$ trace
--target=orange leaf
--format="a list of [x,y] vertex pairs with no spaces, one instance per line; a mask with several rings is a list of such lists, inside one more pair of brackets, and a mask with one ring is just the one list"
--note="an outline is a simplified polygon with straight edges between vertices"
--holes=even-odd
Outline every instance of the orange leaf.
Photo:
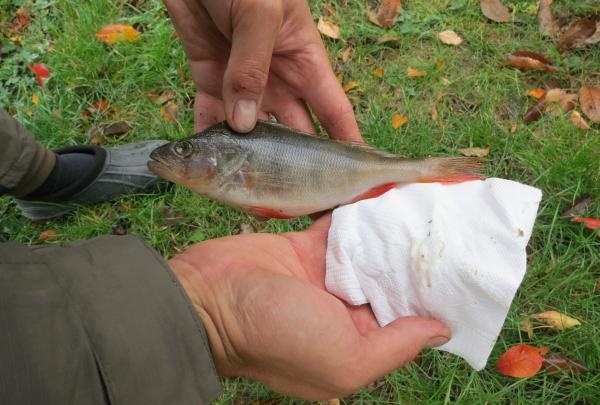
[[40,103],[40,99],[38,95],[37,94],[33,94],[31,98],[32,103],[36,105],[38,105]]
[[376,67],[378,68],[374,69],[373,73],[376,77],[381,78],[382,78],[384,74],[384,70],[380,67]]
[[49,229],[40,233],[39,237],[37,238],[41,241],[49,240],[53,240],[57,239],[57,236],[54,230],[53,229]]
[[396,114],[392,116],[391,122],[392,128],[396,129],[405,124],[409,121],[407,117],[400,114]]
[[526,95],[532,97],[536,99],[538,99],[542,98],[545,94],[545,90],[540,88],[533,88],[526,92]]
[[340,28],[335,24],[331,22],[326,20],[320,15],[317,25],[318,31],[322,34],[333,39],[340,39]]
[[359,86],[359,83],[355,81],[351,81],[343,85],[343,89],[346,93]]
[[600,228],[600,219],[585,217],[576,216],[572,219],[575,223],[576,222],[582,223],[587,227],[594,230]]
[[570,119],[573,124],[580,129],[585,130],[587,130],[592,129],[591,128],[587,122],[583,119],[580,113],[576,111],[572,111]]
[[410,77],[422,77],[426,76],[426,72],[417,70],[412,68],[413,67],[408,67],[407,70],[407,76]]
[[28,66],[30,70],[34,73],[37,81],[39,85],[43,87],[44,85],[44,79],[46,79],[50,77],[50,72],[47,67],[43,64],[29,64]]
[[588,118],[594,122],[600,122],[600,87],[582,87],[579,92],[579,99],[583,112]]
[[521,69],[557,72],[558,70],[549,59],[544,56],[534,52],[528,51],[517,51],[507,55],[506,61],[509,66]]
[[130,25],[126,24],[109,24],[96,33],[96,37],[103,42],[110,44],[118,43],[123,42],[132,42],[136,41],[140,39],[140,32]]
[[544,355],[548,352],[548,348],[538,348],[523,344],[519,344],[506,351],[499,359],[496,364],[498,369],[501,374],[517,378],[526,378],[534,375],[541,369]]
[[164,120],[168,122],[171,121],[177,121],[179,113],[178,105],[174,103],[169,103],[161,107],[160,111],[162,116]]

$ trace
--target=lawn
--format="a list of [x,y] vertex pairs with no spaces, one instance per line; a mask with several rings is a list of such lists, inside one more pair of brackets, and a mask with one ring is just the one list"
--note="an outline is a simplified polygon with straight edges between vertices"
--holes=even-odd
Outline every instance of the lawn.
[[[543,189],[544,195],[529,248],[528,270],[485,371],[475,372],[459,357],[427,349],[417,361],[341,402],[348,403],[443,404],[595,404],[600,396],[600,303],[597,283],[600,278],[600,235],[563,215],[583,195],[593,199],[584,216],[600,218],[600,127],[595,123],[587,132],[574,127],[567,114],[545,115],[538,121],[525,123],[522,116],[535,101],[524,95],[528,89],[558,87],[576,93],[582,85],[600,86],[600,44],[560,54],[553,42],[538,31],[536,0],[504,1],[514,11],[512,23],[498,24],[484,19],[475,0],[406,1],[398,22],[390,30],[376,26],[365,17],[366,8],[377,6],[373,1],[343,0],[326,2],[336,10],[333,16],[324,2],[310,1],[314,17],[323,15],[341,28],[341,39],[324,38],[333,65],[345,83],[355,81],[359,85],[349,92],[364,139],[375,146],[404,156],[457,155],[457,149],[471,147],[490,148],[486,174],[522,182]],[[147,139],[178,139],[191,134],[194,90],[183,52],[160,0],[102,0],[85,2],[65,0],[0,0],[0,104],[26,125],[43,143],[52,148],[91,142],[85,134],[98,125],[125,121],[130,129],[124,134],[100,139],[106,146]],[[138,234],[168,258],[195,242],[234,233],[243,224],[250,224],[262,233],[302,229],[310,220],[258,222],[246,215],[176,186],[161,194],[129,196],[113,202],[80,209],[72,216],[36,225],[23,218],[10,198],[0,198],[0,232],[3,238],[34,244],[58,243],[113,233]],[[544,371],[525,380],[501,376],[493,364],[505,350],[519,342],[545,348],[588,365],[590,372]],[[224,380],[225,393],[218,403],[297,403],[295,399],[283,398],[260,385],[237,379]],[[562,331],[539,328],[531,338],[519,329],[520,316],[554,309],[581,320],[580,327]],[[559,68],[559,72],[522,71],[505,67],[505,54],[524,49],[546,54]],[[96,39],[95,34],[108,23],[130,23],[142,32],[140,41],[109,46]],[[597,0],[564,0],[554,5],[555,13],[572,19],[600,12]],[[151,94],[175,93],[171,103],[180,111],[175,120],[167,118]],[[42,90],[27,67],[29,63],[43,63],[51,70],[51,77]],[[31,23],[19,33],[8,28],[21,6],[28,6]],[[460,46],[448,46],[437,40],[437,33],[451,28],[465,39]],[[409,122],[394,130],[390,121],[393,114],[405,115]],[[426,72],[425,77],[407,78],[408,66]],[[40,232],[51,229],[57,234],[55,239],[39,241]],[[108,109],[88,111],[101,100],[108,101]],[[377,42],[383,34],[400,38],[389,42]],[[377,67],[383,69],[383,78],[372,73]],[[352,48],[345,62],[341,56],[348,47]]]

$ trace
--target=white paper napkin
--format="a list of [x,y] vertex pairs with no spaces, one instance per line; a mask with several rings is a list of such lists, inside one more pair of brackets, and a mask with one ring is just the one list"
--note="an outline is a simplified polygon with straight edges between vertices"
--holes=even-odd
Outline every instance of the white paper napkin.
[[508,180],[493,178],[483,181],[474,181],[457,184],[413,184],[400,186],[375,199],[365,200],[335,209],[329,234],[326,261],[326,285],[328,290],[352,305],[370,303],[380,325],[384,326],[398,317],[416,315],[435,318],[447,324],[452,329],[452,340],[438,348],[460,356],[477,370],[484,368],[506,317],[509,307],[526,271],[526,246],[530,237],[542,193],[539,189]]

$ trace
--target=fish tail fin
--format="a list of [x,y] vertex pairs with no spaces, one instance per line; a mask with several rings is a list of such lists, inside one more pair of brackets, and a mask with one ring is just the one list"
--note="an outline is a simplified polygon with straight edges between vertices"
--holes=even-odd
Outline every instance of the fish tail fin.
[[423,172],[423,176],[415,180],[420,183],[430,183],[434,182],[447,183],[457,183],[475,180],[481,180],[485,178],[481,171],[483,167],[483,162],[480,158],[474,157],[444,157],[440,158],[428,158],[423,161],[426,168]]

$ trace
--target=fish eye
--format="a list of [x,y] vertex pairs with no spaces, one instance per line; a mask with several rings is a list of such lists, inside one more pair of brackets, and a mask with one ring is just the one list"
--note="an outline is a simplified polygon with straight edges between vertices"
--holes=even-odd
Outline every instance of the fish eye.
[[193,145],[188,141],[180,141],[182,142],[177,142],[173,147],[173,151],[179,156],[183,158],[187,158],[188,157],[192,154],[193,150]]

